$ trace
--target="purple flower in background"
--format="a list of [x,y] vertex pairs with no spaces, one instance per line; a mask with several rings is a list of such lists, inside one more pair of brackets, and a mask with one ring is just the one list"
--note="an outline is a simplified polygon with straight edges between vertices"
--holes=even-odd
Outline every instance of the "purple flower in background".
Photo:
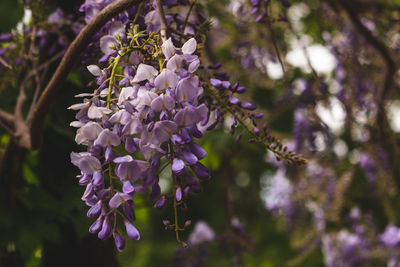
[[197,163],[191,166],[191,168],[195,174],[199,179],[206,180],[210,179],[211,175],[209,169],[201,163],[199,162],[197,162]]
[[376,171],[377,171],[375,163],[371,157],[366,153],[362,153],[360,156],[360,165],[364,170],[367,178],[369,182],[373,182],[375,181]]
[[49,15],[48,20],[48,22],[54,24],[61,23],[64,19],[64,12],[59,8],[57,8],[56,11],[55,11]]
[[206,242],[210,242],[214,240],[216,236],[214,232],[205,221],[198,221],[194,227],[194,229],[189,236],[188,240],[191,245],[195,246]]
[[387,225],[385,231],[379,237],[379,239],[384,246],[389,247],[398,247],[400,244],[400,229],[397,227],[393,225]]
[[351,233],[346,230],[342,230],[336,233],[326,234],[322,237],[322,248],[324,256],[325,265],[329,267],[340,266],[362,266],[364,259],[365,254],[368,250],[368,244],[366,243],[366,239],[356,234]]
[[13,39],[13,35],[10,33],[3,33],[1,34],[0,35],[0,43],[3,42],[8,42],[12,40]]
[[361,248],[362,239],[360,237],[345,230],[341,230],[338,234],[337,239],[340,244],[340,248],[345,256],[349,256],[356,252],[359,248]]
[[290,196],[293,189],[291,184],[289,180],[285,176],[285,169],[281,168],[280,167],[274,175],[270,177],[271,180],[269,181],[264,200],[265,200],[266,204],[268,210],[275,211],[281,211],[285,209],[290,203]]

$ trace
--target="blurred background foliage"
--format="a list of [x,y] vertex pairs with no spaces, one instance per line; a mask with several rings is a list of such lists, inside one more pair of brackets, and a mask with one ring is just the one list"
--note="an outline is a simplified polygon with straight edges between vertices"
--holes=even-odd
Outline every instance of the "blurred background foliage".
[[[125,266],[178,266],[177,260],[183,252],[178,247],[173,233],[164,231],[162,219],[172,219],[173,214],[172,207],[167,205],[162,211],[155,210],[143,199],[137,202],[137,226],[141,233],[141,240],[137,242],[129,241],[124,252],[117,253],[111,240],[104,242],[89,234],[87,230],[92,222],[86,215],[86,206],[80,199],[84,191],[75,177],[79,172],[70,162],[70,152],[82,150],[74,141],[75,130],[68,126],[75,114],[65,108],[75,103],[74,95],[92,90],[87,85],[92,78],[83,66],[70,74],[47,117],[43,134],[44,140],[41,150],[27,153],[19,162],[17,155],[0,178],[0,257],[7,258],[6,266]],[[321,251],[316,249],[303,254],[286,230],[285,222],[268,211],[261,196],[263,177],[273,174],[277,168],[266,159],[268,155],[262,145],[246,143],[248,136],[243,136],[238,145],[227,129],[221,126],[218,130],[210,132],[201,141],[209,154],[202,162],[212,170],[212,180],[203,183],[203,193],[190,197],[187,212],[181,215],[182,219],[192,219],[192,225],[201,220],[207,222],[217,235],[217,239],[227,242],[214,242],[209,245],[205,266],[285,266],[289,265],[310,266],[323,266],[323,257]],[[214,18],[214,26],[207,39],[206,48],[208,60],[214,62],[222,62],[232,78],[249,89],[248,95],[266,114],[265,118],[272,132],[282,139],[289,139],[293,132],[294,116],[293,110],[297,104],[292,98],[284,98],[290,84],[300,77],[310,81],[319,89],[320,81],[330,77],[331,73],[323,73],[317,78],[303,68],[287,65],[285,77],[273,79],[267,69],[259,69],[263,59],[278,64],[274,52],[273,42],[276,42],[283,56],[290,50],[290,30],[285,22],[273,22],[274,41],[268,31],[267,26],[248,18],[249,14],[235,8],[239,2],[250,8],[250,2],[222,0],[218,1],[199,0],[197,9]],[[302,33],[312,38],[314,44],[324,44],[323,34],[336,32],[336,28],[321,10],[321,0],[291,0],[292,5],[301,4],[306,5],[308,12],[299,18]],[[23,4],[15,0],[0,0],[0,33],[10,32],[23,15]],[[361,193],[366,186],[362,179],[364,173],[358,169],[353,180],[350,201],[366,206],[373,206],[373,200],[364,198]],[[82,1],[41,1],[43,14],[48,14],[60,6],[66,13],[76,12]],[[6,110],[12,110],[17,89],[10,87],[0,91],[0,107]],[[245,238],[232,233],[230,221],[236,217],[245,228]],[[4,149],[8,139],[7,133],[0,129],[0,154]],[[272,1],[275,18],[285,12],[279,5]],[[244,62],[247,51],[253,51],[255,55],[252,62]],[[349,160],[337,167],[344,170],[351,165]],[[351,150],[352,144],[344,131],[343,138]],[[306,232],[302,231],[298,239],[306,238]],[[187,238],[192,227],[182,235]],[[250,64],[257,64],[257,69],[250,68]],[[387,225],[384,218],[381,226]]]

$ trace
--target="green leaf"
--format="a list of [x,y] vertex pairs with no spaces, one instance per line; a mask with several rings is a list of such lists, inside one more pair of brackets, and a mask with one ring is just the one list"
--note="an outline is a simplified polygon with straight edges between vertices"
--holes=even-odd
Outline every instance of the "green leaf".
[[23,172],[25,180],[30,184],[37,185],[39,185],[39,181],[37,177],[30,167],[26,164],[24,164],[23,167]]

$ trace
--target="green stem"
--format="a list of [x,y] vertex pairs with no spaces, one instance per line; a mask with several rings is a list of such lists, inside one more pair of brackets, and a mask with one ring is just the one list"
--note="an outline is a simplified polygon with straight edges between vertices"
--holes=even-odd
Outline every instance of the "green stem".
[[112,87],[113,89],[114,80],[116,73],[116,69],[120,62],[122,58],[125,54],[123,52],[122,54],[117,56],[115,59],[110,78],[109,84],[109,88],[107,98],[107,106],[106,106],[109,110],[111,101]]
[[[179,233],[178,216],[177,207],[177,203],[176,198],[174,193],[173,197],[174,201],[174,213],[175,233],[177,242],[181,242],[179,237]],[[176,180],[175,175],[173,175],[174,179],[174,188],[176,188]]]
[[160,173],[170,164],[168,163],[167,163],[161,167],[158,172],[158,174],[162,174]]
[[196,3],[197,0],[194,0],[191,4],[189,8],[188,12],[185,18],[185,20],[183,26],[183,31],[184,31],[191,13],[193,8]]
[[111,163],[109,163],[108,172],[109,170],[109,175],[110,191],[110,196],[114,195],[113,194],[113,185],[112,176],[112,172]]
[[[187,25],[188,21],[189,18],[193,8],[196,3],[197,0],[194,0],[191,4],[189,8],[188,12],[185,18],[183,26],[183,32],[184,32]],[[180,43],[182,39],[182,36],[180,36],[179,41]]]
[[[175,194],[173,192],[173,197],[174,215],[174,228],[177,242],[181,243],[179,236],[179,225],[178,218],[177,203]],[[176,190],[177,182],[175,174],[174,174],[172,170],[173,182],[173,189]],[[170,141],[169,148],[170,146],[171,156],[171,165],[174,155],[174,153],[172,144]]]
[[140,13],[143,7],[144,3],[143,0],[139,5],[139,7],[136,13],[135,17],[133,21],[133,24],[137,24],[136,23],[140,15]]
[[221,99],[215,91],[207,86],[204,86],[205,91],[215,99],[219,104],[223,106],[226,111],[227,111],[236,118],[239,123],[245,128],[247,132],[253,136],[257,141],[262,143],[269,150],[281,158],[285,159],[290,162],[294,162],[294,159],[275,147],[272,146],[273,143],[269,142],[266,138],[263,138],[253,132],[254,128],[254,127],[245,122],[245,120],[241,117],[239,112],[236,112]]
[[158,59],[160,70],[160,74],[162,72],[164,63],[163,59],[160,57]]

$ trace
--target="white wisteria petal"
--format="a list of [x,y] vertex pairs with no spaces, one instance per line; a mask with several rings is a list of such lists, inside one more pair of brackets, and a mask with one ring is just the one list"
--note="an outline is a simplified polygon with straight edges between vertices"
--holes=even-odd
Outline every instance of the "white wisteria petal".
[[110,117],[109,121],[114,124],[116,123],[120,123],[120,124],[124,125],[130,122],[133,116],[128,112],[125,110],[119,110]]
[[168,69],[164,69],[155,79],[154,84],[156,89],[161,90],[163,90],[169,88],[175,88],[177,84],[179,79],[178,75],[176,75],[174,71]]
[[109,55],[113,53],[118,45],[118,44],[114,37],[110,35],[106,35],[100,38],[100,46],[101,50],[105,55]]
[[120,21],[115,21],[110,25],[109,30],[109,34],[112,36],[120,35],[125,33],[125,25]]
[[100,95],[99,93],[100,97],[106,97],[108,94],[109,89],[108,88],[104,88],[100,93]]
[[172,42],[171,36],[170,38],[163,43],[161,47],[164,55],[165,56],[167,60],[171,58],[175,53],[176,48],[175,47]]
[[152,66],[145,64],[141,64],[139,65],[134,78],[132,79],[131,83],[136,83],[147,80],[151,81],[157,76],[158,72],[159,71]]
[[77,130],[77,133],[75,139],[76,143],[81,144],[87,144],[91,141],[94,141],[98,136],[103,129],[98,123],[94,122],[89,122]]
[[180,67],[181,69],[184,58],[182,55],[175,55],[169,59],[167,63],[167,64],[166,68],[172,71],[177,71]]
[[89,107],[90,103],[91,102],[83,102],[85,103],[80,103],[72,105],[69,107],[68,108],[68,109],[73,110],[79,110]]
[[79,128],[85,125],[86,124],[80,121],[74,121],[70,123],[70,126],[73,127]]
[[133,87],[123,87],[121,91],[119,96],[118,103],[120,105],[122,104],[131,97],[133,97],[135,91]]
[[109,109],[104,107],[98,107],[94,105],[91,105],[88,110],[88,117],[91,119],[100,119],[105,115],[112,113],[113,112]]
[[90,65],[88,66],[87,67],[88,70],[92,75],[97,76],[101,76],[102,74],[102,70],[96,65]]
[[196,50],[197,45],[197,41],[193,38],[189,39],[182,47],[182,52],[185,54],[193,54]]
[[91,97],[95,95],[92,93],[80,93],[82,94],[78,94],[73,97],[79,98],[82,97]]

